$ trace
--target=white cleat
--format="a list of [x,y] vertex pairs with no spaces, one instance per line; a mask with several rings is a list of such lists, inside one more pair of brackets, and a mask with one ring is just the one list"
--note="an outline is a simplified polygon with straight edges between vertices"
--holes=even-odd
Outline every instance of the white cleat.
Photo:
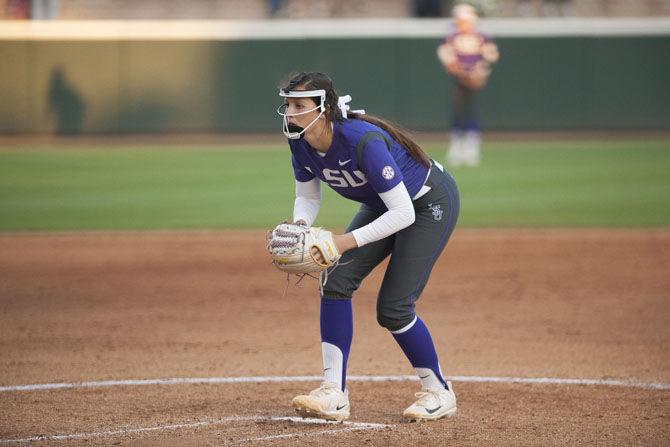
[[466,155],[463,148],[461,144],[457,145],[453,145],[448,148],[445,159],[447,166],[455,168],[462,166],[466,163]]
[[419,399],[403,412],[403,417],[410,421],[438,420],[444,417],[450,417],[456,414],[457,408],[456,397],[452,389],[451,382],[448,382],[449,390],[442,388],[438,389],[424,390],[415,394]]
[[319,418],[334,421],[342,421],[349,418],[350,414],[350,408],[348,396],[348,391],[343,392],[337,385],[329,382],[323,382],[320,387],[310,392],[309,395],[300,395],[295,397],[292,401],[292,405],[300,416],[307,418]]
[[478,152],[474,152],[476,153],[469,153],[464,157],[462,161],[465,166],[476,167],[480,165],[480,156]]
[[462,166],[466,163],[465,162],[461,156],[450,152],[447,156],[446,158],[446,162],[447,166],[454,168],[457,168]]
[[476,167],[480,165],[481,152],[480,148],[481,144],[481,137],[479,131],[470,131],[466,133],[462,149],[463,151],[463,161],[466,166]]

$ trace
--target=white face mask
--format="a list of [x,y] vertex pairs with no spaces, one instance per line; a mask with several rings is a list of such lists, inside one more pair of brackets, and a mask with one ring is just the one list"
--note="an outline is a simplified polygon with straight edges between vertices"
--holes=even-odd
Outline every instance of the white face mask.
[[[285,136],[290,139],[299,139],[303,137],[306,130],[310,127],[322,116],[325,111],[325,107],[326,91],[322,89],[318,90],[284,92],[284,90],[279,91],[280,96],[288,98],[320,98],[320,103],[312,109],[302,112],[291,114],[285,113],[286,104],[282,105],[277,109],[277,113],[283,117],[283,123],[282,130]],[[298,116],[312,112],[320,108],[320,114],[309,124],[305,128],[292,124],[288,124],[288,116]],[[337,105],[341,112],[343,118],[347,119],[350,108],[348,104],[352,99],[350,95],[345,95],[338,98],[338,103]],[[351,113],[365,114],[365,110],[352,110]]]
[[[325,106],[326,90],[295,91],[285,92],[284,90],[280,90],[279,95],[288,98],[320,98],[320,104],[309,110],[297,113],[289,114],[285,112],[286,104],[282,105],[277,109],[277,113],[283,117],[283,123],[282,130],[284,135],[290,139],[299,139],[303,137],[305,132],[322,116],[325,111]],[[298,116],[316,111],[318,108],[320,111],[319,115],[309,124],[304,128],[288,123],[288,117]]]

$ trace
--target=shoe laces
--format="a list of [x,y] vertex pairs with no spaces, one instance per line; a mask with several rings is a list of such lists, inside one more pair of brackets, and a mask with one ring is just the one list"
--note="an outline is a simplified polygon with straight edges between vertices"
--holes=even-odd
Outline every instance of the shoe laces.
[[323,382],[320,387],[310,392],[310,395],[317,397],[322,397],[326,396],[331,395],[336,391],[340,391],[339,387],[335,384],[330,382]]
[[418,399],[416,405],[424,406],[424,407],[432,405],[433,400],[440,404],[441,402],[439,394],[441,390],[423,390],[423,391],[415,393],[415,395]]

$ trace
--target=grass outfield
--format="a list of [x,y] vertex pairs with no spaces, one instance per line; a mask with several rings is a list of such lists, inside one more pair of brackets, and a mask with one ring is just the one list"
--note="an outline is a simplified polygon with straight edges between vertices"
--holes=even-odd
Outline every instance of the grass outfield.
[[[11,149],[0,152],[0,231],[52,230],[266,228],[292,214],[293,182],[288,149],[239,146],[223,150],[200,148],[167,148],[143,147],[74,149]],[[670,227],[670,140],[617,141],[492,142],[485,144],[484,163],[478,168],[461,168],[452,171],[459,185],[462,204],[460,226],[477,227]],[[325,188],[325,194],[317,223],[333,228],[343,228],[358,207]],[[442,144],[425,146],[438,161],[443,158]]]

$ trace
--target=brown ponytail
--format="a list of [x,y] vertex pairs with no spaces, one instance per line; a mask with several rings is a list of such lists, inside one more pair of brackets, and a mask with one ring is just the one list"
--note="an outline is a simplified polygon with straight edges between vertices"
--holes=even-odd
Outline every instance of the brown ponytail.
[[417,143],[413,141],[407,133],[398,126],[378,117],[370,115],[353,113],[349,112],[348,116],[353,119],[358,119],[370,123],[383,129],[397,142],[408,151],[413,158],[426,167],[430,167],[431,163],[429,157]]

